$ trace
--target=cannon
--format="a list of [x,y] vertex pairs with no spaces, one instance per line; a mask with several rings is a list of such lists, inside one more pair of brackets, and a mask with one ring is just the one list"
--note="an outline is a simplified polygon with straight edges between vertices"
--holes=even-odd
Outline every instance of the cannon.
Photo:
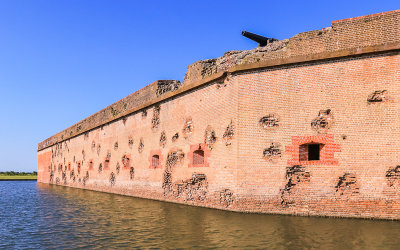
[[250,32],[244,31],[242,31],[242,35],[258,43],[260,47],[264,47],[265,46],[269,43],[276,41],[277,41],[277,39],[271,38],[269,38],[255,34]]

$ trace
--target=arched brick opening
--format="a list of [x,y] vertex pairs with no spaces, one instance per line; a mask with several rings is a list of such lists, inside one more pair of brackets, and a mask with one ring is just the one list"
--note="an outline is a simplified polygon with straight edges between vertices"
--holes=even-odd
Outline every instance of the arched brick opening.
[[159,167],[160,163],[160,159],[159,155],[153,155],[152,158],[151,165],[154,169],[155,168]]
[[193,152],[193,161],[192,163],[194,166],[199,165],[203,165],[204,163],[204,151],[200,149],[201,150],[197,150]]
[[210,155],[210,150],[208,146],[206,144],[202,143],[202,144],[191,145],[190,151],[188,155],[189,161],[189,167],[209,167],[208,158]]

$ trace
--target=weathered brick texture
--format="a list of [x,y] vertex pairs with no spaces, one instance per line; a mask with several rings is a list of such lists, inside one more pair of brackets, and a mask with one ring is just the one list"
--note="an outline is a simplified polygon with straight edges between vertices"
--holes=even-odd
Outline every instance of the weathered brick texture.
[[155,82],[63,131],[39,144],[38,181],[48,183],[229,210],[249,212],[396,219],[400,219],[400,93],[398,86],[400,82],[400,10],[336,21],[329,28],[299,34],[287,40],[279,41],[248,51],[227,52],[223,57],[197,62],[189,66],[184,82],[165,80]]

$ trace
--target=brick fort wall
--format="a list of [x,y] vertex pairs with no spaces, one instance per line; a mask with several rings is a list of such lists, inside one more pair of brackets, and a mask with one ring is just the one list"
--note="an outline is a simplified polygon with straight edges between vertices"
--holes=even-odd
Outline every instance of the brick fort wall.
[[38,182],[54,184],[234,211],[289,214],[394,219],[400,219],[400,131],[399,127],[400,93],[396,84],[400,84],[400,10],[372,15],[335,21],[329,28],[301,33],[289,39],[273,42],[265,46],[246,51],[229,51],[219,58],[200,61],[189,66],[183,83],[173,80],[159,80],[38,144]]

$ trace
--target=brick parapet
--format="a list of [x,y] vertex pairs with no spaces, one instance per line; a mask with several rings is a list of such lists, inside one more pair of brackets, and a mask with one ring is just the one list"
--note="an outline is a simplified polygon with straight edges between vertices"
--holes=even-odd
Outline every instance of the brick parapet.
[[358,48],[390,43],[400,41],[400,11],[396,10],[375,15],[364,16],[349,20],[340,20],[333,22],[331,27],[325,28],[318,30],[303,32],[296,35],[291,38],[271,43],[264,47],[259,47],[252,50],[244,51],[231,51],[227,52],[221,57],[214,59],[205,60],[196,62],[189,66],[185,77],[185,81],[195,81],[221,71],[225,71],[233,66],[239,66],[272,60],[280,60],[297,56],[307,56],[327,52],[333,52],[342,50]]

